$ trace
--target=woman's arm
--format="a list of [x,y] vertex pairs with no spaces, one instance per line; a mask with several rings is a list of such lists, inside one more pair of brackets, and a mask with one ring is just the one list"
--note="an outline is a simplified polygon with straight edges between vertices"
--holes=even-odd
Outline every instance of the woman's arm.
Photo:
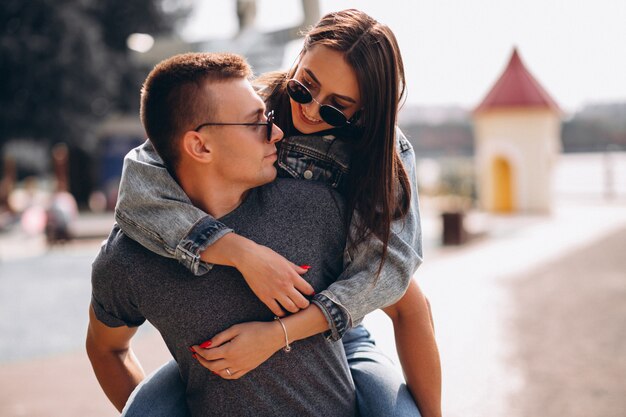
[[176,259],[196,275],[205,274],[213,266],[202,262],[200,255],[202,251],[232,230],[193,205],[178,183],[172,178],[150,141],[130,151],[125,157],[117,204],[115,210],[115,218],[124,233],[151,251],[162,256]]
[[[193,346],[194,356],[203,366],[226,379],[239,379],[264,362],[286,345],[285,332],[290,343],[327,331],[329,326],[324,314],[316,305],[311,306],[281,320],[286,330],[277,322],[253,322],[238,324],[216,335],[210,340],[200,345]],[[441,370],[438,350],[434,335],[434,329],[429,304],[416,282],[412,280],[406,293],[397,303],[383,310],[392,319],[398,355],[404,372],[408,387],[423,417],[441,417]]]
[[[382,241],[374,236],[363,242],[353,249],[344,253],[344,270],[338,279],[325,290],[316,295],[313,300],[323,311],[330,323],[330,337],[336,341],[350,328],[358,324],[365,315],[377,309],[391,305],[401,298],[407,289],[412,276],[422,262],[422,238],[417,185],[415,155],[411,145],[398,128],[397,130],[397,141],[398,151],[411,184],[410,209],[405,217],[393,222],[388,244],[387,255],[381,271],[378,276],[379,261],[383,251]],[[358,222],[358,213],[354,213],[353,223]],[[349,231],[355,231],[352,225]]]
[[441,417],[441,370],[439,354],[434,334],[434,330],[429,303],[414,280],[412,280],[406,293],[397,303],[384,309],[385,313],[392,319],[396,343],[396,347],[408,387],[416,402],[423,417]]
[[316,335],[329,329],[329,324],[321,310],[316,305],[312,305],[296,313],[281,319],[285,329],[284,331],[281,323],[275,320],[271,322],[250,322],[234,325],[201,344],[190,347],[195,358],[205,367],[225,379],[236,379],[240,378],[263,363],[275,353],[286,346],[286,336],[289,343]]
[[162,256],[176,259],[197,275],[207,273],[214,264],[233,266],[239,270],[254,293],[275,315],[284,316],[281,306],[293,313],[310,304],[302,294],[313,294],[313,289],[299,274],[305,273],[306,269],[295,265],[274,251],[235,234],[225,225],[194,206],[177,182],[171,177],[149,140],[143,145],[134,149],[125,157],[118,201],[115,212],[116,221],[127,235],[148,249]]

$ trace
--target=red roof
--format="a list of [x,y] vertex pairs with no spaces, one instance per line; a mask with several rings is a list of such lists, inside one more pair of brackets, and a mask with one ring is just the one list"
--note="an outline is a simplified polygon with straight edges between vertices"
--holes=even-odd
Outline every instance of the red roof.
[[515,107],[541,107],[548,108],[560,113],[561,111],[558,105],[526,68],[523,63],[516,48],[515,48],[506,69],[495,84],[482,102],[475,110],[475,112],[480,112],[493,109]]

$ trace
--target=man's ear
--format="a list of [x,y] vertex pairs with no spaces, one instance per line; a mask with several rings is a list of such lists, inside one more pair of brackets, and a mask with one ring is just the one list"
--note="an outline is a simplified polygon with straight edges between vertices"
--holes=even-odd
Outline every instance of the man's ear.
[[190,157],[198,162],[204,163],[209,162],[212,158],[213,154],[211,150],[210,141],[198,132],[192,131],[188,131],[183,135],[182,142],[182,151]]

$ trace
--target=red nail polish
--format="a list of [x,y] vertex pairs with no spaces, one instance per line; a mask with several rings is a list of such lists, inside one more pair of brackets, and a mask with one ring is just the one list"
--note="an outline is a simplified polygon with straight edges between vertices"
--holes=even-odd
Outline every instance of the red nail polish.
[[191,352],[195,353],[195,349],[194,351],[193,347],[189,346],[191,347],[188,347],[188,350]]
[[301,265],[300,267],[303,269],[308,270],[312,267],[308,265]]
[[195,353],[193,353],[192,356],[194,359],[197,359],[197,354]]
[[201,348],[205,349],[210,347],[212,343],[211,340],[208,340],[199,345]]

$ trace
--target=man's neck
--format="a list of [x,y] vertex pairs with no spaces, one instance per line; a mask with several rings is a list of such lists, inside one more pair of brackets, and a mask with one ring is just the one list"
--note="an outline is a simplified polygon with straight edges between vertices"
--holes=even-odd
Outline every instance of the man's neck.
[[207,190],[206,194],[207,198],[203,198],[197,205],[193,199],[192,201],[196,206],[202,209],[215,218],[218,219],[227,215],[239,207],[243,202],[247,196],[250,190],[234,193],[230,192],[230,190],[225,190],[210,192]]
[[[193,176],[180,177],[180,182],[181,186],[194,205],[217,219],[227,215],[241,205],[250,190],[244,187],[231,184],[225,184],[214,179],[215,178],[202,181],[198,179],[205,176]],[[182,178],[191,178],[191,180],[186,180]]]

